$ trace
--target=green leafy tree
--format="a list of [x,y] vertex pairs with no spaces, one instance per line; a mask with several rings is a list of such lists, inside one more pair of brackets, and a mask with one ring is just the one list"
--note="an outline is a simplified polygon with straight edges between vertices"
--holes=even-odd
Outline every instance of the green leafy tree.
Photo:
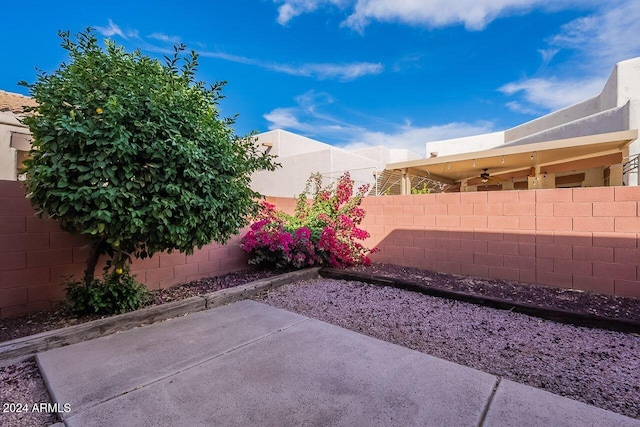
[[144,259],[156,252],[176,250],[188,253],[213,241],[224,242],[248,223],[248,216],[257,212],[257,193],[250,189],[250,175],[256,170],[276,168],[273,158],[259,151],[251,137],[237,137],[232,128],[235,118],[220,118],[218,106],[224,81],[208,86],[195,79],[198,63],[197,53],[183,54],[185,45],[177,45],[172,57],[165,56],[166,63],[142,54],[139,50],[130,53],[108,39],[101,48],[93,31],[88,29],[71,38],[68,32],[59,32],[63,46],[70,58],[51,74],[39,72],[35,84],[20,83],[27,86],[38,105],[25,120],[33,135],[33,148],[25,165],[27,193],[38,213],[60,221],[64,229],[91,237],[91,248],[84,277],[84,284],[92,283],[97,262],[102,253],[112,256],[108,264],[120,275],[133,254]]

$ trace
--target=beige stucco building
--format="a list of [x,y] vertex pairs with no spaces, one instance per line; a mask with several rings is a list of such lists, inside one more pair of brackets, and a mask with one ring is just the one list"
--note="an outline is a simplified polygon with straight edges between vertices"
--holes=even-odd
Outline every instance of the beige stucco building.
[[0,90],[0,180],[17,180],[19,175],[19,170],[23,161],[31,147],[31,136],[28,128],[20,122],[20,118],[23,117],[23,108],[26,106],[32,106],[36,104],[31,98],[21,95],[7,92]]
[[504,131],[456,139],[426,142],[426,151],[432,157],[418,161],[398,162],[387,165],[388,170],[401,177],[401,183],[396,190],[401,193],[408,193],[417,176],[443,183],[447,191],[468,191],[633,185],[638,185],[638,157],[640,153],[640,143],[637,139],[640,126],[640,57],[617,63],[600,94],[592,98]]

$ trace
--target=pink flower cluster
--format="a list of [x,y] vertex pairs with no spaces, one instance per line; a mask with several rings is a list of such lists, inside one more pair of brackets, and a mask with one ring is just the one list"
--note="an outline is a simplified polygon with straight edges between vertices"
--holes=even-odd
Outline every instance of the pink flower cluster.
[[296,230],[293,234],[285,228],[285,222],[280,214],[275,209],[275,205],[263,202],[258,220],[251,225],[250,230],[242,239],[240,247],[251,254],[250,263],[265,266],[274,266],[278,268],[302,268],[315,265],[317,261],[314,246],[311,241],[311,233],[309,229],[303,227]]
[[308,189],[313,179],[316,183],[314,198],[309,204],[306,199],[306,190],[299,196],[295,215],[291,216],[276,210],[274,205],[263,202],[260,213],[252,225],[250,230],[243,238],[240,246],[250,254],[250,263],[265,266],[274,266],[278,268],[301,268],[318,265],[326,265],[337,268],[342,268],[357,264],[370,264],[367,254],[378,250],[365,248],[358,240],[366,240],[370,234],[357,226],[364,220],[365,211],[359,207],[362,198],[368,190],[368,186],[359,187],[357,194],[353,196],[353,182],[347,172],[338,180],[336,188],[321,188],[319,176],[312,176],[307,185]]
[[318,242],[317,247],[325,264],[335,268],[344,268],[353,265],[359,264],[370,265],[370,259],[364,254],[368,251],[363,245],[358,242],[349,241],[342,236],[333,228],[327,227],[323,230]]

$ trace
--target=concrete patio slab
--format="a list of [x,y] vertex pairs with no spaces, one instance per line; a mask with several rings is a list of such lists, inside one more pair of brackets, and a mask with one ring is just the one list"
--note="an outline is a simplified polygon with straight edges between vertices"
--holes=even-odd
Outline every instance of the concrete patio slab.
[[177,373],[269,334],[308,319],[283,310],[268,311],[260,304],[247,301],[172,319],[164,322],[119,333],[40,353],[35,357],[45,380],[55,393],[56,401],[69,403],[76,413],[100,403]]
[[160,425],[289,426],[307,425],[312,426],[410,426],[414,425],[461,426],[493,425],[640,426],[640,420],[635,420],[512,382],[466,367],[253,301],[241,302],[39,354],[37,359],[55,403],[71,403],[71,412],[62,415],[67,426],[156,426]]
[[500,383],[491,405],[486,416],[484,426],[504,426],[535,427],[540,426],[549,427],[558,425],[569,426],[596,427],[608,426],[625,427],[640,426],[640,421],[625,416],[553,394],[546,391],[503,379]]

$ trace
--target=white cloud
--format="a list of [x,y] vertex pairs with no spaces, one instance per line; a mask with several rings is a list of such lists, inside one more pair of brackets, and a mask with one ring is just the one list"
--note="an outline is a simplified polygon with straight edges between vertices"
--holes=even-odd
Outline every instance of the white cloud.
[[303,109],[310,113],[318,114],[317,109],[319,107],[332,104],[334,101],[333,97],[329,94],[325,92],[317,92],[314,90],[310,90],[296,97],[295,98],[296,103]]
[[204,57],[209,57],[226,60],[227,61],[245,64],[252,65],[258,65],[258,61],[253,59],[241,56],[219,52],[202,51],[198,53]]
[[321,6],[332,5],[341,7],[349,3],[349,0],[273,0],[278,3],[283,3],[278,9],[278,13],[277,22],[281,25],[287,25],[293,18],[302,14],[313,12],[317,10]]
[[526,106],[517,101],[511,101],[506,103],[507,108],[508,108],[512,111],[523,114],[532,115],[538,115],[542,113],[534,107]]
[[216,58],[239,63],[258,66],[265,69],[291,75],[316,78],[320,80],[333,79],[341,81],[350,81],[368,75],[376,75],[382,73],[384,69],[383,65],[379,63],[360,62],[346,63],[309,63],[297,65],[267,61],[219,52],[206,52],[201,52],[202,56]]
[[551,62],[551,61],[560,50],[558,49],[553,48],[549,48],[547,49],[539,49],[538,52],[541,56],[543,64],[546,65]]
[[549,40],[549,44],[557,48],[573,50],[577,52],[590,62],[589,67],[599,64],[598,69],[604,68],[610,70],[614,63],[624,59],[628,59],[640,54],[640,38],[638,34],[638,22],[640,22],[640,4],[635,0],[611,0],[602,6],[601,10],[591,15],[576,19],[564,25],[559,33],[554,36]]
[[295,10],[291,4],[284,4],[278,8],[278,14],[277,22],[282,25],[285,25],[292,19],[296,16],[304,12],[309,10]]
[[336,79],[342,81],[350,81],[368,75],[375,75],[379,74],[384,70],[384,66],[380,63],[358,62],[353,63],[342,64],[324,63],[317,63],[303,64],[296,66],[281,64],[264,64],[265,68],[293,75],[317,78],[321,80],[330,79]]
[[328,135],[342,139],[358,131],[356,126],[350,124],[342,121],[331,115],[320,112],[319,109],[334,102],[333,98],[328,93],[311,90],[300,95],[295,98],[296,106],[292,107],[285,107],[277,108],[263,115],[264,118],[269,122],[268,127],[270,130],[277,129],[287,129],[303,132],[311,136],[318,135]]
[[140,39],[138,30],[130,30],[124,31],[116,24],[109,18],[107,26],[95,26],[94,28],[102,35],[106,37],[118,36],[126,40],[133,39]]
[[[384,65],[380,63],[362,62],[338,63],[311,63],[295,64],[266,61],[223,52],[201,51],[198,53],[203,57],[210,57],[243,64],[256,66],[272,71],[291,75],[307,77],[323,80],[351,81],[367,75],[376,75],[384,72]],[[171,36],[158,32],[153,33],[143,38],[136,29],[125,32],[110,19],[106,27],[96,26],[96,30],[105,37],[118,36],[126,40],[135,39],[136,44],[143,50],[164,53],[173,53],[172,46],[181,41],[181,36]],[[314,2],[301,0],[297,3],[312,3]],[[331,0],[332,3],[340,3],[340,0]],[[156,42],[162,42],[160,47]],[[151,38],[154,42],[148,42]]]
[[562,50],[570,59],[563,64],[559,64],[554,69],[545,71],[554,73],[554,77],[539,76],[503,85],[499,90],[507,95],[520,97],[517,101],[511,101],[506,104],[511,110],[529,114],[539,108],[549,111],[565,107],[588,99],[599,94],[616,62],[640,55],[640,38],[637,34],[637,24],[640,20],[640,7],[636,0],[613,0],[602,5],[600,9],[586,16],[573,20],[562,26],[559,32],[548,40],[548,48],[538,51],[542,54],[543,65],[547,65],[550,60]]
[[337,6],[342,9],[349,7],[350,13],[342,24],[361,32],[371,21],[394,22],[411,25],[426,26],[434,28],[462,24],[469,30],[481,30],[488,24],[496,18],[521,13],[525,13],[534,8],[560,9],[568,5],[583,5],[595,0],[556,0],[552,2],[545,0],[423,0],[273,0],[277,3],[282,3],[278,10],[279,14],[277,20],[282,25],[286,25],[294,18],[302,14],[315,12],[322,7],[331,6]]
[[[120,26],[116,24],[110,19],[107,26],[96,26],[94,27],[102,36],[109,37],[117,36],[125,40],[131,41],[135,43],[136,47],[146,51],[155,52],[166,54],[174,52],[167,46],[159,46],[146,40],[145,38],[140,36],[139,31],[135,29],[131,30],[123,31]],[[155,33],[148,36],[149,39],[153,39],[165,43],[171,42],[174,38],[160,33]],[[180,40],[176,38],[176,43]]]
[[148,37],[153,39],[167,43],[176,44],[176,43],[180,43],[181,39],[179,36],[171,36],[161,33],[153,33],[148,36]]
[[481,30],[490,22],[499,16],[524,11],[543,3],[541,0],[433,0],[429,1],[415,0],[359,0],[355,7],[354,13],[347,18],[345,25],[360,31],[372,20],[391,22],[398,22],[413,25],[425,25],[431,27],[440,27],[458,24],[463,24],[469,30]]
[[[409,149],[425,157],[425,143],[431,141],[455,138],[486,133],[494,131],[493,124],[489,122],[479,122],[475,123],[455,122],[442,125],[426,126],[415,126],[410,122],[386,124],[387,131],[372,130],[365,126],[352,123],[338,118],[338,114],[324,113],[320,111],[329,104],[333,104],[334,100],[329,94],[310,91],[295,98],[297,106],[277,108],[267,113],[263,116],[268,122],[268,129],[284,129],[301,133],[307,136],[334,143],[348,150],[363,148],[380,145],[390,148],[396,148]],[[387,122],[378,118],[372,118],[367,122],[372,123]]]
[[125,34],[118,25],[116,25],[110,18],[108,21],[108,25],[105,27],[100,26],[96,26],[95,29],[102,35],[106,37],[111,37],[115,35],[119,36],[125,39],[128,39],[129,35],[125,35]]
[[408,68],[421,68],[421,61],[424,56],[424,53],[413,53],[404,56],[399,59],[393,64],[392,69],[395,72],[400,72]]
[[[528,103],[550,110],[557,110],[590,98],[598,94],[603,87],[606,80],[602,78],[567,80],[536,78],[505,84],[499,90],[508,95],[521,94]],[[531,108],[519,105],[520,109]]]
[[268,113],[264,114],[264,118],[269,122],[269,130],[278,129],[290,129],[303,130],[304,126],[298,119],[296,116],[296,108],[277,108]]

